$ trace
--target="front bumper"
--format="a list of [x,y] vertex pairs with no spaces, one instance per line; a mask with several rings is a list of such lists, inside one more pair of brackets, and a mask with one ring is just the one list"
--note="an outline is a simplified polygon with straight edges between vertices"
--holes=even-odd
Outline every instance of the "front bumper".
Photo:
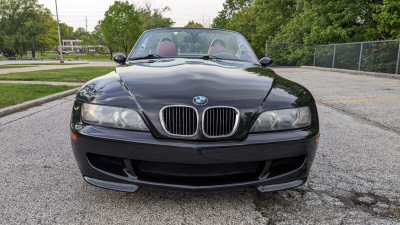
[[[193,191],[216,191],[247,187],[253,187],[262,192],[279,190],[296,187],[305,183],[315,156],[317,147],[316,138],[320,135],[304,130],[299,130],[273,133],[251,134],[243,141],[208,142],[195,142],[155,139],[150,133],[121,130],[94,126],[86,126],[71,124],[71,133],[76,136],[76,141],[71,139],[73,152],[80,170],[86,181],[94,185],[115,190],[132,192],[141,187],[149,187],[176,190]],[[257,162],[262,163],[263,167],[256,179],[234,182],[202,185],[202,184],[179,184],[168,182],[160,182],[141,178],[132,164],[136,160],[164,163],[193,164],[215,164]],[[92,155],[109,158],[117,159],[121,164],[114,168],[105,167],[101,164],[95,164],[88,159]],[[294,158],[303,160],[297,166],[285,167],[285,162]],[[280,169],[274,169],[274,161],[281,163]]]

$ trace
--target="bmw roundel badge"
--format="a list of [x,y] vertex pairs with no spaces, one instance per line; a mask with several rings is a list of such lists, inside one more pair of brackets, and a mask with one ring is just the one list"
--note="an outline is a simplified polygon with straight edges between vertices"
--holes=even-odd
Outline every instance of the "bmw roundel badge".
[[197,105],[203,105],[207,104],[208,100],[205,96],[195,96],[193,99],[193,103]]

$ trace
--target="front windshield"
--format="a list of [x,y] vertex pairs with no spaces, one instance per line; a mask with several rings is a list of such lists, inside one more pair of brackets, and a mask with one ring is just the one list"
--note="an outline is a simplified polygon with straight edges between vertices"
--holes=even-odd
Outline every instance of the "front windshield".
[[168,28],[166,29],[157,29],[148,31],[143,34],[136,44],[129,57],[130,60],[145,58],[146,56],[153,55],[153,57],[186,58],[206,58],[211,59],[215,58],[220,59],[247,61],[258,63],[255,54],[246,40],[243,36],[237,33],[221,30],[206,29],[186,28]]

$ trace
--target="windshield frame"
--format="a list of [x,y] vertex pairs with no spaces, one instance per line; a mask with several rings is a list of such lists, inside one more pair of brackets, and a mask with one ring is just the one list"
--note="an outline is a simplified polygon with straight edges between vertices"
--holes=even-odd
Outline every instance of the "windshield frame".
[[[168,28],[160,28],[148,30],[142,33],[142,34],[137,41],[130,52],[127,58],[127,61],[131,61],[143,59],[143,57],[131,57],[136,47],[143,44],[142,42],[150,35],[154,32],[160,33],[171,32],[184,32],[190,30],[193,32],[204,33],[200,31],[194,31],[197,30],[204,30],[204,32],[211,31],[219,31],[225,33],[231,33],[235,35],[239,38],[241,42],[249,51],[253,59],[254,60],[244,60],[240,59],[234,60],[230,59],[218,58],[218,60],[227,60],[247,62],[251,62],[255,64],[259,64],[258,58],[251,47],[247,40],[241,33],[229,30],[220,29],[204,28],[181,27],[172,27]],[[166,57],[159,57],[162,58],[199,58],[201,59],[204,55],[197,57],[186,55],[180,55],[182,56]],[[206,60],[216,60],[212,58],[210,59],[203,59]],[[186,32],[189,33],[191,32]]]

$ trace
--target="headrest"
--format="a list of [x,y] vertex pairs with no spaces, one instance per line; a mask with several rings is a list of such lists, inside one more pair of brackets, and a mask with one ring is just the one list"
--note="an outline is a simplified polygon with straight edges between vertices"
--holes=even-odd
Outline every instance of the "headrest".
[[221,51],[226,51],[226,48],[224,46],[218,45],[214,45],[216,46],[211,47],[208,52],[208,55],[210,55],[216,52]]
[[157,48],[156,54],[162,56],[166,57],[171,56],[176,56],[177,53],[176,48],[174,43],[170,41],[164,41],[160,42]]

